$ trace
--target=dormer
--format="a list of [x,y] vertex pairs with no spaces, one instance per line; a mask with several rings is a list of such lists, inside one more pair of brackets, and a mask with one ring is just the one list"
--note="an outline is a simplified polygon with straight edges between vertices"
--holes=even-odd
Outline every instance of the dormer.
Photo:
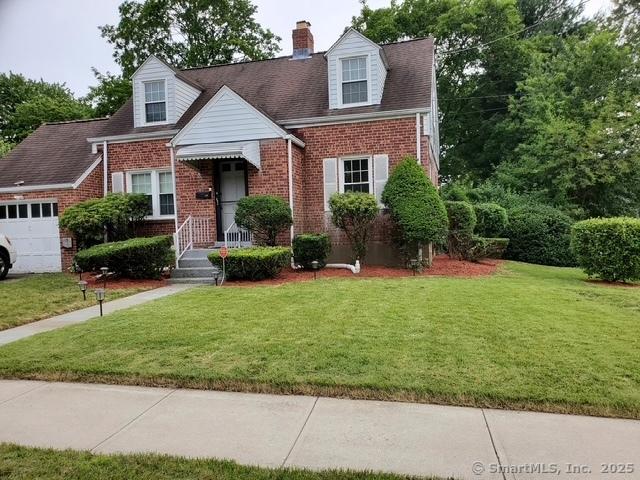
[[388,64],[381,46],[373,42],[354,29],[350,27],[325,54],[327,60],[329,99],[329,109],[337,109],[380,104],[381,102],[388,68]]
[[133,88],[134,116],[134,128],[161,125],[171,125],[177,123],[182,115],[200,94],[201,90],[181,77],[180,73],[156,57],[152,55],[136,70],[132,77]]

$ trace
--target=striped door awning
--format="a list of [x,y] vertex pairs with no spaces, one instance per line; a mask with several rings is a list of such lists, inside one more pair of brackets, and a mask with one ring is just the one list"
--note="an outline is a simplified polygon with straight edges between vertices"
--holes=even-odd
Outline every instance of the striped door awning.
[[176,159],[180,161],[185,161],[209,159],[243,158],[260,170],[260,146],[259,141],[248,141],[246,142],[214,143],[210,144],[199,144],[180,147],[176,152]]

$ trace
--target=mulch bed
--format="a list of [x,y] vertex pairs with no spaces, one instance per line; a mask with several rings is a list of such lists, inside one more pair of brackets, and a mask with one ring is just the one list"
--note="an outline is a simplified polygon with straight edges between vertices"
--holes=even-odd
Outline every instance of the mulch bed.
[[[495,273],[502,261],[493,259],[486,259],[477,263],[450,259],[447,255],[440,255],[434,258],[433,265],[421,273],[417,273],[416,276],[428,277],[435,276],[458,277],[469,277],[488,276]],[[400,278],[413,276],[413,272],[408,269],[379,266],[368,266],[364,265],[358,275],[346,269],[326,268],[317,272],[317,278]],[[276,278],[259,281],[235,280],[226,281],[224,285],[233,286],[280,285],[288,283],[313,280],[314,276],[312,271],[295,270],[288,268],[280,273]]]

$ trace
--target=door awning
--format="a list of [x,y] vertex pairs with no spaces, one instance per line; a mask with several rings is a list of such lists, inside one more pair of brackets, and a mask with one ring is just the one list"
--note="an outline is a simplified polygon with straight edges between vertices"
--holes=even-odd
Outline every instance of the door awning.
[[199,144],[180,147],[176,152],[176,159],[180,161],[185,161],[209,159],[243,158],[260,170],[260,145],[258,141],[247,141],[245,142],[217,143],[207,144]]

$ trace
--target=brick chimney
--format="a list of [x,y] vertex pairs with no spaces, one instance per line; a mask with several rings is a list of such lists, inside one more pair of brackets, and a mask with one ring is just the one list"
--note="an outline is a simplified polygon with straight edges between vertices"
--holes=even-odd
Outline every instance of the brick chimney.
[[314,39],[310,29],[311,24],[307,20],[297,21],[296,26],[292,33],[293,45],[293,59],[302,59],[307,58],[314,53]]

